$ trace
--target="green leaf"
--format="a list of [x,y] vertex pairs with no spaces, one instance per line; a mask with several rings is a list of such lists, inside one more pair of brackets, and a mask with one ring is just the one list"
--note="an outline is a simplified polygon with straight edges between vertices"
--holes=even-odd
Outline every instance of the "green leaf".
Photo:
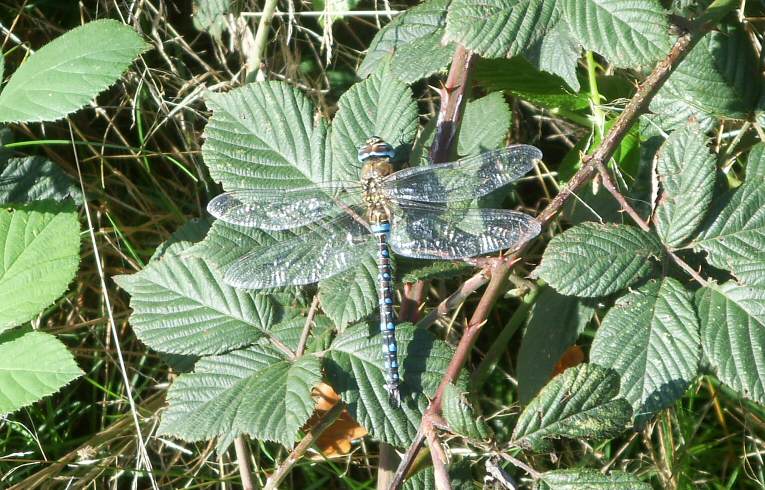
[[130,318],[131,325],[139,338],[150,347],[156,350],[169,353],[203,355],[216,354],[247,345],[266,335],[272,325],[281,319],[279,308],[270,296],[237,289],[222,283],[219,271],[212,267],[206,259],[185,254],[179,255],[170,254],[151,263],[135,274],[118,276],[114,278],[118,285],[130,293],[133,312]]
[[10,413],[57,391],[62,387],[83,374],[64,344],[51,335],[37,331],[13,331],[0,336],[0,416]]
[[0,122],[33,122],[57,120],[85,106],[99,93],[116,82],[138,55],[147,50],[148,46],[132,28],[115,20],[97,20],[71,30],[40,49],[28,58],[13,74],[0,95]]
[[[447,469],[449,478],[450,488],[454,490],[475,490],[476,487],[474,481],[469,460],[464,459],[447,465]],[[428,466],[418,471],[406,479],[402,487],[403,490],[438,490],[435,480],[434,472],[432,466]]]
[[468,102],[465,108],[463,120],[460,129],[458,144],[458,154],[462,156],[475,155],[502,146],[506,140],[507,134],[510,128],[510,122],[512,115],[509,107],[504,98],[503,94],[499,92],[494,92],[482,98]]
[[556,7],[556,2],[549,0],[453,0],[448,12],[446,30],[444,40],[461,44],[484,57],[489,58],[509,57],[520,53],[542,37],[547,30],[557,22],[559,11]]
[[174,231],[169,239],[159,245],[152,256],[150,261],[155,261],[167,255],[178,255],[191,248],[191,246],[203,240],[210,229],[213,220],[207,217],[202,218],[195,218],[188,221],[179,228]]
[[321,381],[321,366],[317,357],[308,355],[294,361],[284,358],[280,352],[269,346],[252,346],[247,349],[202,359],[196,364],[194,373],[182,374],[171,387],[168,394],[169,407],[163,416],[159,430],[161,434],[176,436],[187,441],[207,440],[220,435],[230,437],[245,433],[257,439],[275,441],[290,447],[295,440],[298,432],[312,414],[315,404],[311,396],[311,389]]
[[697,374],[701,351],[699,333],[699,326],[693,306],[693,297],[678,281],[668,277],[661,281],[651,281],[640,288],[621,297],[605,316],[591,347],[590,358],[591,362],[613,369],[621,376],[621,395],[632,404],[637,426],[641,424],[658,411],[669,406],[681,397]]
[[359,77],[367,77],[388,61],[390,68],[390,73],[402,81],[410,83],[429,76],[444,69],[450,62],[455,49],[454,45],[442,46],[441,41],[446,21],[446,12],[451,0],[429,0],[411,8],[395,18],[376,34],[358,71]]
[[542,490],[649,490],[653,488],[647,483],[642,482],[632,474],[621,471],[612,471],[605,475],[597,470],[582,468],[571,468],[573,469],[554,470],[543,473],[540,477],[537,489]]
[[561,0],[560,4],[563,14],[573,34],[586,49],[597,52],[616,66],[625,68],[651,65],[666,55],[671,47],[668,22],[661,5],[656,0]]
[[556,439],[561,437],[572,438],[602,439],[611,437],[624,430],[632,415],[632,411],[629,404],[624,398],[618,397],[619,389],[619,378],[614,371],[592,364],[584,364],[566,370],[545,386],[537,397],[533,399],[519,417],[513,436],[515,443],[538,452],[550,451],[549,439]]
[[665,244],[671,247],[680,246],[696,229],[706,214],[712,199],[716,168],[715,159],[706,147],[706,139],[697,126],[692,125],[684,129],[673,132],[659,150],[656,161],[656,176],[660,190],[655,216],[656,232]]
[[541,38],[524,51],[523,55],[537,70],[547,72],[558,76],[577,93],[580,89],[580,83],[576,75],[577,62],[581,54],[581,47],[578,42],[573,36],[570,29],[565,21],[559,21]]
[[568,230],[552,239],[545,250],[542,261],[536,273],[561,294],[589,297],[605,296],[625,288],[647,275],[652,269],[650,258],[659,257],[662,253],[660,245],[654,236],[632,226],[591,223],[583,223]]
[[474,270],[473,266],[464,262],[452,261],[430,261],[410,259],[403,257],[397,257],[396,262],[397,266],[396,273],[400,278],[400,283],[413,283],[419,280],[440,279],[455,277],[468,272]]
[[69,198],[74,199],[78,204],[82,202],[82,197],[79,189],[71,178],[50,160],[37,156],[17,158],[8,158],[0,171],[0,204],[21,204],[48,199],[59,201]]
[[0,332],[32,319],[64,293],[75,275],[79,262],[80,242],[78,217],[72,203],[57,204],[50,201],[42,201],[11,209],[0,209],[0,250],[4,251],[0,259]]
[[765,187],[755,179],[747,181],[735,191],[725,194],[714,203],[708,219],[702,226],[702,231],[692,244],[695,249],[707,252],[707,261],[715,267],[729,270],[743,281],[753,284],[763,278],[761,265],[765,260],[765,198]]
[[721,32],[711,32],[705,35],[673,72],[651,102],[649,107],[651,111],[668,118],[668,123],[661,125],[666,129],[685,126],[689,119],[694,118],[704,127],[704,120],[714,117],[741,119],[747,118],[753,111],[760,86],[759,78],[756,73],[756,57],[745,34],[737,29],[721,26]]
[[746,173],[746,177],[747,181],[753,182],[753,181],[765,178],[765,142],[760,142],[752,147],[747,158]]
[[422,414],[428,405],[428,397],[433,397],[453,352],[444,342],[435,339],[425,329],[418,329],[410,324],[399,324],[396,329],[400,366],[402,404],[400,409],[393,409],[389,404],[387,392],[383,386],[386,382],[383,361],[382,342],[378,333],[370,337],[370,327],[365,324],[355,324],[344,331],[332,344],[325,367],[328,381],[347,404],[353,418],[379,440],[400,447],[407,446],[416,433]]
[[456,434],[476,440],[486,440],[490,434],[490,430],[483,418],[478,416],[471,405],[468,401],[465,393],[454,385],[455,384],[448,384],[443,396],[442,405],[442,413],[451,431]]
[[589,101],[586,94],[575,94],[571,93],[565,81],[556,75],[540,71],[520,56],[507,60],[498,59],[492,60],[479,60],[475,69],[475,78],[482,85],[491,90],[503,90],[510,94],[519,98],[548,109],[564,109],[575,111],[589,107]]
[[337,326],[342,329],[349,324],[364,318],[376,310],[379,306],[379,296],[377,291],[378,283],[377,276],[379,272],[377,262],[373,256],[368,255],[359,266],[340,274],[321,281],[319,291],[322,309]]
[[573,296],[565,296],[558,293],[550,287],[545,287],[534,304],[528,324],[523,334],[523,339],[518,353],[517,376],[520,403],[528,403],[550,379],[555,366],[566,351],[576,340],[594,315],[595,309],[591,304]]
[[762,359],[765,348],[765,286],[743,286],[730,282],[719,286],[705,287],[697,292],[696,300],[701,326],[701,340],[705,355],[720,380],[747,398],[762,404],[765,403],[765,364]]
[[227,29],[227,24],[225,16],[231,11],[231,0],[193,0],[193,22],[194,26],[197,30],[206,32],[215,39],[220,41],[222,33]]

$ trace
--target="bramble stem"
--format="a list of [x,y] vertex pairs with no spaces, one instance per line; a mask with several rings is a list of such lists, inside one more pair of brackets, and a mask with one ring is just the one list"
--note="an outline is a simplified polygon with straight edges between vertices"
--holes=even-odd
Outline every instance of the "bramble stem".
[[235,438],[234,442],[238,468],[242,486],[244,490],[254,490],[255,487],[252,476],[252,471],[250,463],[250,453],[243,436],[241,435]]

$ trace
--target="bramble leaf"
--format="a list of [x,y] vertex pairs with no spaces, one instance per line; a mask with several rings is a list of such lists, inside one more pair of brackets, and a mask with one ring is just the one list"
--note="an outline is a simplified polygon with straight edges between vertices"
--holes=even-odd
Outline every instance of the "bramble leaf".
[[410,83],[429,76],[447,67],[455,50],[455,45],[442,46],[441,40],[446,22],[446,12],[451,0],[429,0],[411,8],[395,18],[375,35],[369,46],[367,53],[358,71],[359,77],[367,77],[382,64],[389,61],[390,73],[402,81]]
[[624,430],[632,415],[632,411],[628,401],[618,396],[619,390],[619,377],[615,372],[593,364],[585,364],[568,369],[548,383],[523,411],[519,417],[512,439],[517,444],[538,452],[548,451],[550,447],[549,439],[565,438],[576,438],[599,439],[611,437]]
[[12,331],[0,336],[0,416],[10,413],[57,391],[62,387],[83,374],[65,345],[51,335],[37,331]]
[[487,58],[509,57],[520,53],[542,37],[546,31],[556,23],[560,13],[553,0],[452,0],[446,20],[445,40],[461,44]]
[[649,490],[653,487],[641,481],[632,474],[616,470],[612,471],[605,475],[598,470],[583,468],[572,468],[570,469],[554,470],[543,473],[540,477],[538,484],[538,490],[579,490],[583,489],[592,490]]
[[692,296],[678,281],[668,277],[661,281],[651,281],[640,288],[621,297],[605,316],[593,342],[590,354],[591,362],[615,370],[621,377],[621,395],[631,403],[634,411],[636,424],[640,425],[658,411],[669,406],[682,396],[696,375],[701,352],[698,321],[693,307]]
[[82,204],[82,197],[79,189],[74,182],[63,170],[51,161],[39,156],[6,158],[4,165],[0,171],[0,203],[4,205],[11,204],[21,204],[48,199],[59,201],[69,198],[73,199],[77,204]]
[[765,349],[765,286],[742,286],[732,282],[719,286],[704,287],[696,293],[696,300],[701,326],[701,340],[705,354],[720,380],[747,398],[765,404],[765,365],[763,361]]
[[694,249],[707,252],[707,261],[714,266],[730,271],[744,282],[751,284],[759,282],[765,277],[765,270],[762,264],[765,263],[765,205],[765,187],[755,179],[748,180],[744,184],[734,191],[726,193],[714,202],[707,221],[702,225],[700,234],[692,242]]
[[75,275],[80,259],[80,230],[77,212],[71,202],[57,203],[50,201],[41,201],[36,203],[0,210],[0,249],[3,253],[0,257],[0,332],[16,326],[32,319],[64,293]]
[[460,130],[457,153],[461,156],[475,155],[502,146],[506,139],[512,115],[510,109],[501,92],[493,92],[493,93],[467,103]]
[[308,419],[313,411],[315,403],[311,396],[311,389],[321,381],[321,368],[319,359],[309,354],[296,360],[286,359],[281,352],[267,345],[256,345],[246,349],[215,356],[204,358],[197,363],[193,373],[180,375],[170,389],[168,395],[169,407],[163,416],[159,430],[161,434],[172,435],[188,441],[206,440],[219,436],[230,438],[245,433],[257,439],[275,441],[290,447],[295,440],[298,431]]
[[116,82],[138,55],[147,50],[148,46],[131,27],[115,20],[105,19],[91,22],[71,30],[41,48],[16,70],[0,94],[0,122],[27,122],[54,121],[85,106],[100,92]]
[[121,275],[114,278],[118,285],[130,293],[133,312],[130,318],[131,325],[139,338],[151,348],[167,353],[205,355],[216,354],[247,345],[266,335],[269,328],[281,318],[280,308],[270,296],[234,288],[223,283],[219,271],[210,265],[207,259],[188,255],[168,254],[161,259],[150,263],[142,270],[132,275]]
[[597,52],[616,66],[625,68],[651,65],[666,55],[671,45],[668,33],[669,25],[661,5],[656,0],[563,0],[559,3],[564,17],[573,35],[586,49]]
[[477,415],[462,391],[453,384],[450,383],[444,392],[442,404],[442,413],[451,431],[456,434],[478,440],[483,440],[488,438],[490,433],[490,429],[483,419]]
[[706,140],[698,127],[690,126],[688,128],[673,132],[659,150],[656,162],[656,175],[660,191],[655,217],[656,231],[664,243],[672,247],[680,246],[696,229],[706,214],[712,199],[716,167],[714,158],[705,145]]
[[607,295],[629,286],[648,274],[652,268],[650,259],[662,255],[662,248],[654,236],[633,226],[590,223],[583,223],[568,230],[552,239],[545,250],[542,261],[536,273],[561,294],[588,297],[594,297]]
[[649,105],[650,110],[663,117],[662,126],[666,129],[684,127],[689,119],[696,119],[706,129],[705,119],[723,117],[727,119],[745,119],[753,110],[760,87],[756,73],[756,57],[744,33],[739,30],[722,26],[720,32],[711,32],[705,35],[673,72]]

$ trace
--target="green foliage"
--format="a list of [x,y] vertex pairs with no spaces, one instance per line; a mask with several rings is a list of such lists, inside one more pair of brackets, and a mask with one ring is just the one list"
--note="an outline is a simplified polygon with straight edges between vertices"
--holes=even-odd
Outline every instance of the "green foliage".
[[55,392],[83,374],[64,344],[51,335],[41,332],[16,330],[0,335],[0,415],[5,415]]
[[604,296],[626,288],[647,275],[652,270],[651,259],[660,257],[662,253],[660,245],[654,236],[635,227],[623,225],[605,225],[593,223],[584,223],[568,230],[552,239],[546,249],[542,262],[537,270],[538,275],[562,294],[589,297]]
[[703,127],[708,128],[714,118],[744,118],[753,112],[757,95],[761,89],[760,78],[756,76],[756,62],[745,34],[741,30],[723,27],[723,32],[710,32],[698,43],[672,74],[651,102],[650,109],[661,116],[660,125],[669,130],[685,126],[690,118],[696,119]]
[[560,4],[564,16],[574,35],[585,48],[602,54],[608,61],[619,67],[630,67],[653,64],[666,54],[671,44],[668,33],[669,27],[667,19],[659,2],[655,0],[563,0]]
[[694,248],[707,252],[707,261],[714,266],[728,270],[745,282],[752,284],[761,281],[763,268],[757,265],[765,263],[765,215],[762,211],[765,206],[765,189],[757,179],[745,183],[734,191],[723,194],[713,204],[713,208],[699,235],[693,242]]
[[490,434],[489,428],[483,419],[478,417],[465,395],[455,385],[450,383],[445,390],[442,403],[442,413],[451,431],[457,434],[473,439],[483,440],[488,438]]
[[538,452],[551,450],[550,439],[567,438],[586,438],[595,439],[611,437],[623,430],[633,414],[628,401],[619,396],[620,386],[619,377],[615,372],[593,364],[585,364],[567,370],[552,380],[528,405],[520,415],[513,434],[513,439],[516,444]]
[[541,475],[537,488],[541,490],[579,490],[583,489],[592,490],[648,490],[652,488],[649,484],[641,482],[635,475],[621,471],[611,471],[607,475],[595,470],[582,468],[569,469],[548,471]]
[[358,71],[359,76],[364,77],[371,75],[375,70],[387,63],[390,67],[390,73],[402,81],[410,83],[433,74],[447,67],[454,51],[454,46],[442,47],[441,41],[446,20],[446,12],[451,0],[427,0],[396,17],[375,35],[369,46],[367,53]]
[[508,93],[543,107],[550,109],[580,110],[589,106],[588,97],[584,94],[572,94],[566,84],[571,82],[554,75],[537,70],[530,63],[519,57],[515,57],[509,60],[481,60],[477,65],[475,75],[477,80],[486,87],[495,90],[503,90]]
[[700,355],[699,325],[693,306],[692,296],[677,280],[666,278],[662,281],[652,280],[640,288],[621,297],[605,316],[592,345],[590,356],[592,362],[614,370],[621,376],[621,395],[631,403],[637,424],[641,424],[660,410],[669,406],[681,397],[697,374]]
[[79,262],[80,242],[77,212],[71,204],[56,204],[52,200],[0,210],[0,249],[4,250],[0,264],[0,332],[29,321],[50,305],[65,291],[75,275]]
[[552,375],[554,367],[565,352],[576,340],[593,317],[595,310],[590,303],[574,296],[565,296],[546,286],[537,299],[531,311],[531,316],[524,332],[516,367],[517,373],[519,398],[522,403],[528,403],[548,381]]
[[267,345],[256,345],[246,349],[204,358],[197,363],[193,373],[182,375],[172,386],[168,394],[169,407],[164,416],[159,430],[161,434],[173,435],[189,441],[206,440],[219,436],[227,438],[246,433],[256,438],[279,442],[290,447],[299,431],[313,411],[314,404],[310,390],[321,381],[319,358],[311,355],[292,360],[276,349]]
[[457,151],[460,156],[476,155],[485,151],[501,147],[506,139],[511,119],[511,112],[501,92],[495,92],[484,97],[469,102],[466,107],[457,147]]
[[30,156],[28,157],[17,157],[5,159],[4,164],[0,170],[0,204],[21,204],[33,201],[48,200],[63,201],[64,199],[71,198],[80,204],[82,200],[79,188],[77,188],[71,178],[52,162],[39,156]]
[[730,282],[719,286],[709,286],[698,291],[696,298],[698,312],[701,322],[701,339],[705,355],[721,380],[748,398],[765,404],[765,373],[762,354],[765,350],[765,289],[761,286],[743,286]]
[[556,23],[560,12],[552,0],[493,0],[488,2],[481,0],[453,0],[447,16],[446,39],[461,44],[485,57],[509,57],[520,53],[540,38],[548,28]]
[[660,192],[655,216],[656,230],[663,243],[671,247],[678,247],[694,232],[705,215],[711,202],[716,170],[714,158],[705,146],[705,139],[697,127],[690,128],[673,132],[659,150],[656,165],[656,173]]
[[89,23],[68,32],[48,44],[31,56],[12,76],[0,94],[0,122],[32,122],[57,120],[85,106],[99,93],[114,83],[136,57],[148,48],[139,35],[129,26],[113,20],[102,20]]

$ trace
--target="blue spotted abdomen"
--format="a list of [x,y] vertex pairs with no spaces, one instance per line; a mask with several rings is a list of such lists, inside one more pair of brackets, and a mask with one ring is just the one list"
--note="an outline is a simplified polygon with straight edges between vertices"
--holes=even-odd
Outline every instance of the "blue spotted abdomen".
[[392,283],[392,272],[388,242],[390,235],[390,222],[385,221],[372,225],[371,229],[378,241],[378,262],[379,276],[378,274],[380,297],[380,328],[383,341],[383,352],[387,374],[387,383],[385,387],[390,394],[391,402],[397,405],[400,401],[398,389],[400,380],[399,375],[397,352],[397,344],[395,336],[395,328],[394,297]]

